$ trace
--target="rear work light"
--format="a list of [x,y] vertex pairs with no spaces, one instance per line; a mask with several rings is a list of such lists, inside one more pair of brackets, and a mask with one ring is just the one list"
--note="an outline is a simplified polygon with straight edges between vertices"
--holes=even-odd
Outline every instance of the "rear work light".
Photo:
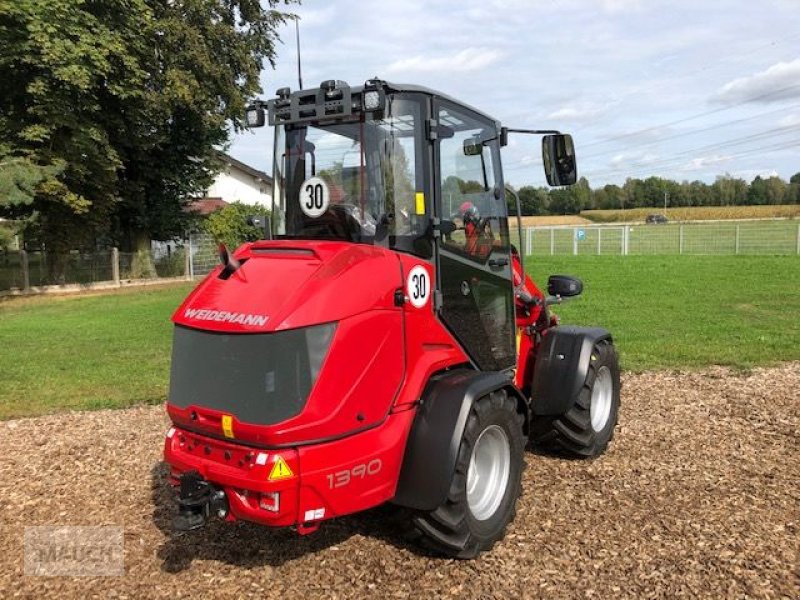
[[280,507],[280,492],[261,492],[259,499],[259,508],[272,512],[278,512]]

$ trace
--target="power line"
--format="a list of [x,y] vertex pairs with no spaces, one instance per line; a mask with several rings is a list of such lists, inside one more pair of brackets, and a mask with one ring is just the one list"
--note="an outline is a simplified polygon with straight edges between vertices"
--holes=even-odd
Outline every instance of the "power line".
[[[659,165],[651,164],[644,164],[637,167],[611,169],[600,171],[596,170],[579,173],[581,176],[589,178],[597,176],[607,176],[613,173],[631,176],[647,173],[651,175],[658,171],[662,171],[679,167],[683,165],[685,158],[677,161],[671,161],[673,164],[668,163]],[[771,152],[800,147],[800,138],[789,141],[786,141],[775,144],[757,147],[749,149],[723,157],[727,160],[742,158],[755,154],[765,152]]]
[[[668,140],[691,136],[701,133],[759,119],[774,114],[786,112],[787,108],[798,108],[800,105],[796,104],[789,107],[782,107],[745,118],[736,119],[715,124],[710,126],[660,137],[655,140],[634,144],[627,148],[632,148],[651,146],[662,142]],[[608,155],[606,152],[599,152],[579,157],[584,160]]]
[[800,129],[800,125],[796,126],[783,128],[777,128],[735,138],[712,144],[702,146],[675,153],[669,156],[651,161],[635,161],[629,166],[635,168],[639,166],[656,166],[662,163],[668,163],[673,162],[676,158],[711,151],[719,151],[753,141],[768,137],[780,136],[796,132]]
[[[658,138],[660,139],[634,144],[625,149],[648,147],[662,142],[667,140],[690,136],[750,121],[757,120],[769,115],[786,112],[787,108],[791,109],[800,107],[797,103],[787,107],[783,107],[748,117],[726,121],[702,128],[676,133]],[[579,150],[578,159],[582,161],[600,157],[607,156],[608,152],[597,152],[584,155],[579,151],[585,146],[577,144]],[[526,161],[514,161],[504,164],[505,170],[515,170],[531,164]]]
[[690,121],[706,116],[730,110],[739,106],[768,98],[796,89],[800,89],[800,84],[796,84],[755,96],[735,103],[730,105],[707,111],[665,123],[618,135],[595,142],[590,142],[581,146],[585,148],[608,143],[614,141],[627,138],[654,131],[682,123]]

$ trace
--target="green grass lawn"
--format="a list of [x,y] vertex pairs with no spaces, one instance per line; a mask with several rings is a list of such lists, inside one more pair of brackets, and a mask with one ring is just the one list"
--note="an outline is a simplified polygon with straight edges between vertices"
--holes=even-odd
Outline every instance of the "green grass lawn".
[[605,256],[551,257],[529,257],[527,264],[535,279],[545,285],[548,273],[572,274],[584,280],[584,295],[555,308],[565,323],[604,326],[613,332],[625,369],[632,370],[695,367],[718,364],[742,368],[800,359],[800,258],[788,256],[755,257],[751,256]]
[[[800,360],[800,261],[797,257],[665,256],[569,256],[565,257],[532,257],[527,264],[538,281],[544,283],[549,273],[564,273],[579,276],[585,281],[585,295],[556,309],[566,323],[606,326],[613,332],[626,370],[696,367],[717,363],[743,368],[789,360]],[[157,403],[164,400],[168,376],[171,332],[170,315],[190,288],[189,284],[166,287],[135,289],[100,295],[17,299],[0,302],[0,419],[76,409],[129,406],[138,403]]]
[[138,403],[157,403],[165,399],[171,343],[170,315],[191,288],[188,283],[176,286],[130,289],[120,292],[98,295],[17,299],[0,302],[0,419],[41,414],[69,409],[89,409],[127,406]]

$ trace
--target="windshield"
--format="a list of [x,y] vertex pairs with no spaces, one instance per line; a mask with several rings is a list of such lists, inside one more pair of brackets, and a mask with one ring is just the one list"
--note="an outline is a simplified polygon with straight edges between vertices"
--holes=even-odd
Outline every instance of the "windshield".
[[341,240],[382,245],[396,249],[420,253],[420,244],[415,244],[427,227],[421,128],[421,103],[414,95],[389,95],[382,119],[371,119],[362,115],[352,120],[329,123],[289,124],[277,127],[275,138],[273,232],[277,238]]

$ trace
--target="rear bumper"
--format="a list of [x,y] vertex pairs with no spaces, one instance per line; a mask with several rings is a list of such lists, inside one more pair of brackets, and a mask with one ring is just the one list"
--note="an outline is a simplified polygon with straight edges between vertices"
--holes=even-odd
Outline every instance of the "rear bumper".
[[[313,527],[321,521],[373,507],[391,499],[394,495],[407,438],[415,411],[407,410],[390,416],[377,427],[339,440],[296,448],[258,449],[193,433],[174,426],[166,434],[163,459],[171,466],[171,482],[177,486],[180,474],[194,469],[205,479],[225,492],[230,509],[225,520],[241,519],[273,527],[296,526],[301,529]],[[272,511],[260,506],[261,495],[279,493],[278,510]]]

